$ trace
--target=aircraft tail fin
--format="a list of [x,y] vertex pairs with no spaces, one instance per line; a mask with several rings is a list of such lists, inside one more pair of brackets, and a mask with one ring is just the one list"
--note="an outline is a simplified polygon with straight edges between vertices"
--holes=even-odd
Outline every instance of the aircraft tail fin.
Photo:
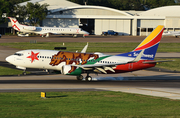
[[16,18],[8,17],[10,20],[13,28],[16,30],[20,31],[20,25]]
[[116,55],[119,56],[123,56],[134,57],[138,56],[138,54],[142,51],[140,50],[144,50],[144,54],[142,55],[141,59],[148,60],[154,60],[159,44],[162,37],[162,34],[164,30],[164,26],[162,25],[158,25],[152,32],[152,33],[147,36],[132,52],[122,54]]

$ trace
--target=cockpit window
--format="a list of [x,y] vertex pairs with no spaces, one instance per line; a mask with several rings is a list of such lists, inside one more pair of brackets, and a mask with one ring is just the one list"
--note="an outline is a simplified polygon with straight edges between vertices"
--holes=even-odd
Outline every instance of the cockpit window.
[[20,56],[24,55],[21,53],[15,53],[14,55]]

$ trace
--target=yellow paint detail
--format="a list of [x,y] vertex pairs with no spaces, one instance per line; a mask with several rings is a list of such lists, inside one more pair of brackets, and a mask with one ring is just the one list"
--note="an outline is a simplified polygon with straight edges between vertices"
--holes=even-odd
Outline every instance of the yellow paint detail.
[[138,48],[148,43],[156,37],[164,27],[163,25],[159,25],[155,28],[157,29],[154,29],[152,33],[147,37],[146,38],[146,39],[142,41],[144,42],[140,42],[142,43],[136,48]]

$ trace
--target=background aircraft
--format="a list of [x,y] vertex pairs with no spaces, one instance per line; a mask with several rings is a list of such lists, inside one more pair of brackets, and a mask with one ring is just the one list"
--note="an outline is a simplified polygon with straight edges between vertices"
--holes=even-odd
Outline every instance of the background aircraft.
[[36,49],[24,50],[16,52],[15,54],[7,57],[6,60],[7,61],[15,66],[20,69],[26,70],[26,68],[38,68],[43,69],[54,70],[58,71],[62,74],[67,75],[72,75],[77,76],[78,81],[83,79],[83,76],[80,74],[87,73],[86,80],[87,81],[92,81],[92,77],[88,75],[91,73],[102,74],[104,74],[121,73],[134,71],[147,68],[153,67],[155,66],[157,62],[162,62],[160,61],[154,61],[155,55],[159,44],[161,39],[164,28],[165,27],[160,25],[155,29],[154,29],[152,33],[141,42],[133,51],[126,53],[115,55],[105,55],[101,53],[85,53],[87,48],[87,46],[83,49],[81,53],[75,52],[76,53],[70,52],[59,51],[51,50],[42,50]]
[[179,35],[180,37],[180,32],[178,31],[165,31],[165,33],[164,31],[162,35],[165,36],[175,36],[177,38]]
[[77,37],[78,34],[84,35],[82,36],[84,37],[89,35],[89,33],[85,31],[80,28],[66,28],[50,27],[40,27],[30,26],[19,24],[19,23],[16,18],[8,17],[10,20],[12,24],[12,27],[16,30],[20,32],[27,33],[34,33],[39,34],[43,37],[44,36],[49,37],[49,34],[71,34],[75,37]]

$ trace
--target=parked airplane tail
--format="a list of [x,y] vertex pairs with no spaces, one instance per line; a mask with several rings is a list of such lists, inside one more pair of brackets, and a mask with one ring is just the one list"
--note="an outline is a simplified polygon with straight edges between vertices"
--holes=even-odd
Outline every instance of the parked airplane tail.
[[158,26],[153,30],[151,34],[146,37],[132,52],[116,55],[119,56],[121,56],[136,57],[141,51],[142,50],[144,49],[144,53],[141,58],[141,59],[146,60],[154,60],[156,53],[157,50],[161,39],[162,38],[162,34],[164,30],[164,26],[160,25]]
[[10,20],[13,28],[16,30],[20,31],[20,25],[16,18],[8,17]]

